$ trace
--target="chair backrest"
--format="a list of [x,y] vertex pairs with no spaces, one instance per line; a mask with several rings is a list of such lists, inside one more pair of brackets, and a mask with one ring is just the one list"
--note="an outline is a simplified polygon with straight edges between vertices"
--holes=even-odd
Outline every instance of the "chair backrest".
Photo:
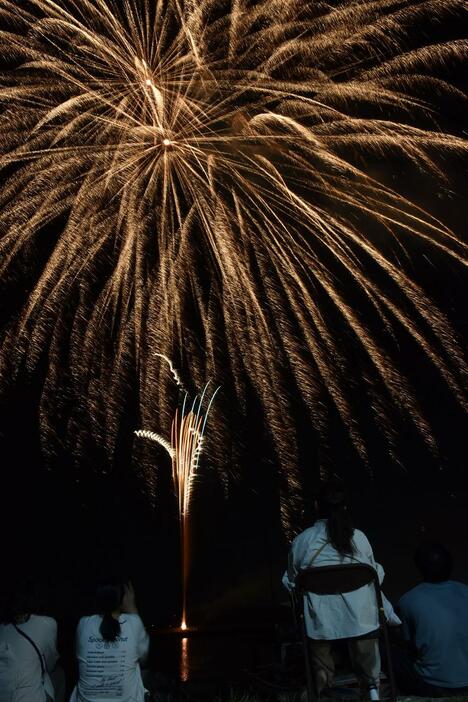
[[295,583],[296,591],[300,594],[312,593],[320,595],[328,595],[349,593],[371,583],[375,584],[377,591],[379,588],[379,583],[376,571],[370,565],[358,563],[348,564],[313,567],[300,571],[296,577]]

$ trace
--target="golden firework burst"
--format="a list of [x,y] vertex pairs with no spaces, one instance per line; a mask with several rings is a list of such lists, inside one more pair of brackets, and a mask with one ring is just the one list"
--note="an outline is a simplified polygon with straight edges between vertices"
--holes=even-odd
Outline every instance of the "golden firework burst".
[[[240,408],[245,405],[248,386],[256,392],[282,467],[280,486],[284,522],[289,524],[302,489],[291,396],[298,390],[313,424],[326,445],[329,410],[341,418],[362,461],[367,461],[366,440],[352,405],[356,347],[360,354],[360,383],[374,425],[394,453],[393,411],[405,414],[430,447],[435,441],[409,381],[399,366],[393,337],[402,331],[409,334],[465,407],[466,363],[448,322],[398,257],[412,238],[426,249],[466,265],[468,248],[447,227],[369,171],[363,161],[401,158],[414,167],[445,177],[439,156],[466,152],[464,141],[439,129],[433,106],[420,97],[433,92],[456,101],[465,98],[439,71],[466,56],[466,42],[451,41],[409,48],[408,36],[419,21],[440,22],[463,13],[463,1],[343,0],[337,4],[305,0],[32,0],[22,3],[0,0],[2,51],[7,60],[0,97],[1,166],[7,177],[0,197],[1,275],[7,280],[27,275],[26,294],[3,339],[1,373],[4,383],[14,381],[23,365],[34,372],[46,352],[47,366],[40,409],[44,446],[52,448],[60,432],[78,457],[88,434],[113,457],[129,386],[136,388],[143,427],[157,415],[166,434],[171,421],[168,380],[154,349],[191,370],[193,385],[201,388],[208,377],[228,377]],[[218,423],[212,435],[214,452],[226,445],[226,429]],[[365,316],[378,316],[383,331],[375,335]],[[150,468],[147,477],[150,492],[154,489]],[[42,242],[45,230],[56,234]]]

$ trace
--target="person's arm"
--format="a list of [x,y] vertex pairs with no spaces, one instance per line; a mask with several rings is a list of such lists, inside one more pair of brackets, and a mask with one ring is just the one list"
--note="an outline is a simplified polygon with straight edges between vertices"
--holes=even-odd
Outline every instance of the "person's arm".
[[417,660],[418,656],[418,650],[415,642],[414,631],[414,623],[412,615],[408,608],[402,600],[400,600],[397,605],[396,610],[402,622],[402,624],[399,631],[400,635],[399,645],[408,651],[413,660]]
[[57,622],[52,618],[48,617],[44,617],[43,620],[44,633],[42,646],[42,650],[47,670],[50,673],[55,669],[59,656],[57,649]]
[[137,655],[140,665],[144,666],[147,662],[149,650],[149,645],[150,643],[148,634],[140,617],[138,615],[138,619],[136,631],[137,651]]
[[81,618],[78,623],[76,628],[74,644],[75,644],[75,657],[78,661],[80,654],[80,650],[81,634],[84,624],[84,620],[85,619]]
[[292,545],[288,554],[288,566],[283,576],[282,581],[284,587],[290,592],[294,589],[294,583],[297,572],[294,564]]
[[375,560],[372,548],[367,538],[363,532],[357,530],[355,541],[360,554],[362,558],[362,562],[367,563],[372,566],[377,573],[379,582],[381,585],[384,578],[385,572],[382,566],[377,562]]
[[133,585],[130,581],[125,587],[125,592],[122,604],[122,611],[129,614],[137,615],[135,618],[135,632],[137,655],[138,660],[141,665],[144,665],[147,661],[149,649],[149,637],[147,633],[138,611]]
[[294,588],[294,584],[297,576],[300,570],[308,566],[306,558],[307,553],[314,541],[316,533],[312,527],[297,536],[292,543],[288,556],[288,567],[283,576],[283,585],[291,592]]
[[125,590],[124,597],[122,603],[122,612],[127,613],[134,614],[138,614],[138,609],[136,603],[135,592],[131,581],[125,585]]
[[385,615],[388,625],[394,629],[401,627],[402,623],[400,618],[395,611],[392,604],[385,595],[382,591],[382,601]]

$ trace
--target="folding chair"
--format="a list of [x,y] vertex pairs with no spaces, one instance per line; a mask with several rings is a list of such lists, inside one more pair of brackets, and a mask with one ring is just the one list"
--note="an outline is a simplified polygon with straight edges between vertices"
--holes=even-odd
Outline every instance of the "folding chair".
[[307,688],[307,702],[313,702],[320,697],[315,685],[309,651],[308,640],[305,623],[304,606],[305,598],[308,593],[323,595],[343,594],[351,592],[369,584],[373,584],[376,601],[376,607],[378,611],[379,629],[382,635],[387,661],[389,689],[391,702],[396,702],[396,691],[390,653],[390,647],[387,626],[379,580],[376,571],[369,564],[349,564],[314,567],[300,571],[296,578],[293,604],[301,633],[304,656]]

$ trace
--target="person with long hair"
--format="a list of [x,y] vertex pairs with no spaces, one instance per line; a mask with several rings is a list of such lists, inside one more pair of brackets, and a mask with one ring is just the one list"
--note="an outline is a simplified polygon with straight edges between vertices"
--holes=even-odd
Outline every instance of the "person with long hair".
[[[304,606],[304,614],[317,690],[321,691],[327,687],[332,687],[335,669],[333,654],[333,641],[347,639],[351,663],[360,683],[363,694],[372,699],[379,699],[380,660],[377,631],[379,627],[378,613],[372,586],[368,585],[350,593],[335,595],[319,595],[308,593]],[[289,591],[294,587],[294,582],[299,571],[307,568],[338,564],[361,563],[371,565],[376,571],[381,583],[384,576],[383,567],[375,561],[371,545],[363,532],[354,528],[343,487],[339,482],[331,482],[324,485],[317,501],[319,519],[310,527],[296,537],[289,552],[288,568],[283,577],[283,583]],[[389,602],[385,600],[386,607],[394,625],[400,623]]]
[[76,643],[76,650],[79,666],[79,680],[69,702],[100,702],[104,699],[110,702],[144,702],[145,692],[140,667],[146,660],[149,648],[149,638],[136,607],[134,590],[132,584],[120,578],[109,578],[96,589],[96,604],[97,614],[81,618],[77,628]]
[[56,666],[59,656],[57,650],[57,622],[51,617],[42,615],[42,607],[40,590],[36,580],[29,578],[18,578],[6,599],[0,625],[0,702],[63,702],[65,691],[65,680],[62,668]]

